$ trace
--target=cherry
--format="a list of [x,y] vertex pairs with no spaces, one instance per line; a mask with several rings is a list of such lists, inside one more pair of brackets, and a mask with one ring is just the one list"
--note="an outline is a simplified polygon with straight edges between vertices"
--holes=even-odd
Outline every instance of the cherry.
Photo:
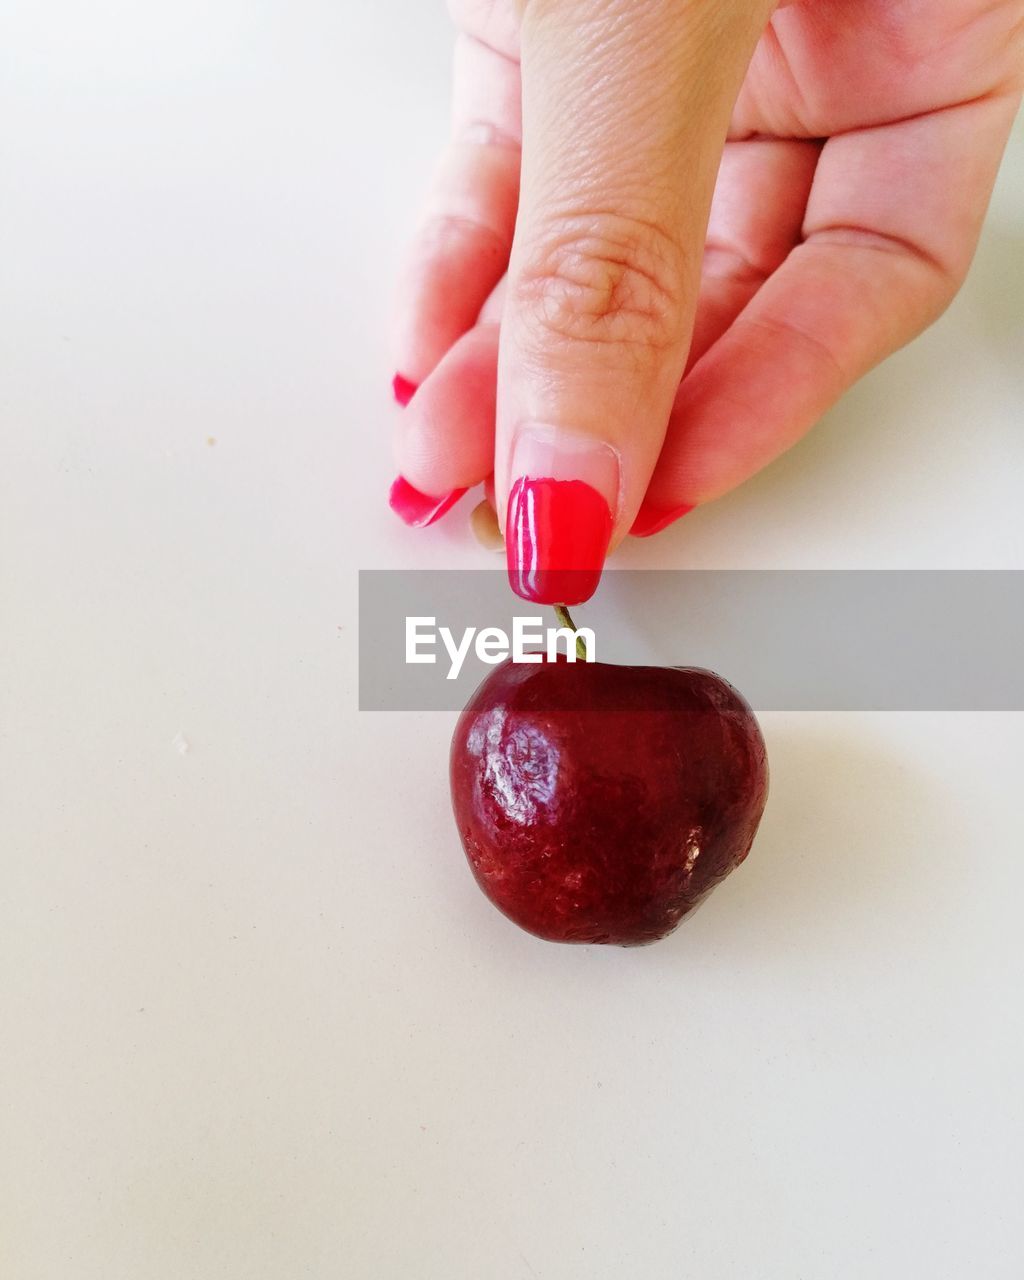
[[750,707],[728,683],[709,671],[692,668],[650,668],[543,659],[537,664],[505,662],[484,680],[461,715],[451,744],[450,777],[454,813],[468,860],[481,889],[500,910],[526,930],[551,941],[637,945],[664,938],[749,852],[767,797],[768,776],[764,742]]

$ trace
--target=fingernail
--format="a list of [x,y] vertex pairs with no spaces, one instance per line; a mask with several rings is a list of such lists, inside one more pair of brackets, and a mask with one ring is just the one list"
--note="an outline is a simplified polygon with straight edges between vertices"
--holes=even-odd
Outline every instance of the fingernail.
[[472,511],[470,517],[471,528],[479,543],[488,550],[495,550],[504,549],[504,542],[493,506],[484,498]]
[[466,492],[465,488],[454,489],[440,496],[425,495],[414,487],[400,475],[392,484],[389,495],[389,503],[393,511],[408,525],[419,528],[429,526],[443,516]]
[[657,508],[644,500],[630,529],[630,535],[638,537],[648,537],[660,532],[676,520],[684,516],[694,509],[694,504],[682,504],[669,508]]
[[619,465],[617,453],[605,444],[550,428],[529,426],[518,430],[513,450],[510,489],[505,530],[509,579],[513,590],[522,598],[539,603],[579,604],[592,596],[599,582],[613,527],[613,509],[618,507]]
[[397,372],[392,381],[392,389],[394,397],[398,404],[403,407],[407,406],[418,388],[418,384],[414,383]]

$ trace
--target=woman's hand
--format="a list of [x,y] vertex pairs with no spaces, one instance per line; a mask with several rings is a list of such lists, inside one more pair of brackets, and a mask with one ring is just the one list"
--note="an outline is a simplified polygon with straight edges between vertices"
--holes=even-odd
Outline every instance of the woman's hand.
[[776,9],[764,0],[524,0],[451,0],[458,27],[453,129],[403,281],[397,329],[398,391],[419,388],[400,424],[395,507],[412,523],[428,523],[464,489],[494,475],[497,509],[503,516],[512,587],[528,599],[572,603],[592,595],[607,551],[629,531],[645,535],[740,483],[797,441],[852,382],[931,323],[946,308],[966,274],[1020,94],[1024,0],[801,0]]

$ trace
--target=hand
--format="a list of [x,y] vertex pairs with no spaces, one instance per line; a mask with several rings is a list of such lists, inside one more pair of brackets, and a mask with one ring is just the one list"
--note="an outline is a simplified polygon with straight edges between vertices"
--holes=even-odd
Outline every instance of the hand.
[[803,0],[778,8],[759,0],[523,0],[518,18],[512,0],[451,0],[458,26],[453,129],[402,284],[397,330],[398,389],[419,387],[401,423],[396,453],[402,477],[393,504],[413,523],[429,523],[466,488],[494,475],[497,509],[503,516],[512,585],[525,598],[572,603],[594,592],[606,552],[629,531],[646,535],[741,483],[797,441],[855,380],[938,318],[965,277],[1020,95],[1024,0]]

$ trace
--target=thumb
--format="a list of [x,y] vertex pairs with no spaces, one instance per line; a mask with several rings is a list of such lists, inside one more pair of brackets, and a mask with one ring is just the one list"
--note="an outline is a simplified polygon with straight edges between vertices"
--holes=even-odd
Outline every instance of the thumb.
[[734,101],[772,4],[739,0],[524,0],[522,18],[523,157],[520,208],[511,258],[499,359],[496,456],[496,497],[504,510],[510,584],[524,598],[545,603],[578,603],[594,594],[608,548],[629,530],[655,465],[684,367],[690,338],[709,206]]

